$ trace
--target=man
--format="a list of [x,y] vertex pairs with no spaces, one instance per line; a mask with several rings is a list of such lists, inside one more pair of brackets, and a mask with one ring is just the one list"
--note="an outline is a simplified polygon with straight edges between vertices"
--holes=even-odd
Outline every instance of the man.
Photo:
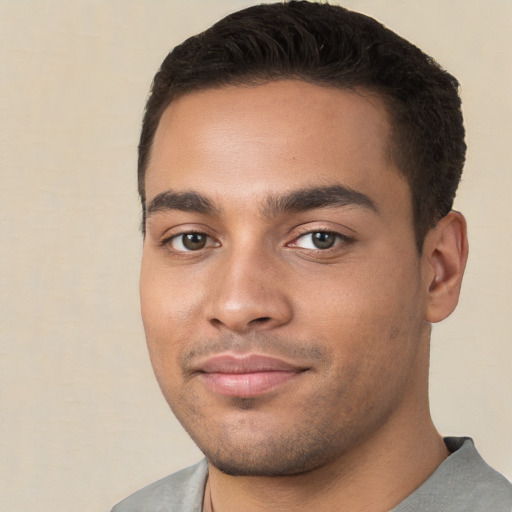
[[470,439],[440,437],[430,417],[427,393],[430,325],[447,317],[456,306],[468,252],[465,219],[451,208],[464,163],[465,145],[457,81],[421,51],[371,19],[340,7],[300,2],[251,7],[230,16],[171,51],[155,78],[144,119],[139,150],[139,190],[143,208],[144,248],[141,275],[142,314],[151,360],[161,389],[176,416],[205,455],[205,461],[151,485],[121,502],[113,511],[373,511],[511,511],[512,486],[481,459]]

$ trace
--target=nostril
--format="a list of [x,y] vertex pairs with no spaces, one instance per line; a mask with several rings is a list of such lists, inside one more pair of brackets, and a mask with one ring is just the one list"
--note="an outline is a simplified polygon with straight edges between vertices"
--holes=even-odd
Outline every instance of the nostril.
[[266,323],[272,319],[269,317],[259,317],[261,318],[257,318],[251,321],[250,323],[257,324],[261,324]]

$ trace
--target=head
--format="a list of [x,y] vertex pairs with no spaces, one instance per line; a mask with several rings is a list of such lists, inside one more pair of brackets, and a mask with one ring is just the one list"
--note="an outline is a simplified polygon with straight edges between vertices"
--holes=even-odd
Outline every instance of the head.
[[386,106],[390,122],[389,156],[407,180],[412,193],[413,219],[417,245],[420,251],[426,233],[451,210],[463,167],[466,149],[457,80],[443,69],[429,56],[373,19],[341,7],[315,3],[291,2],[255,6],[229,15],[204,32],[188,39],[169,53],[154,79],[146,108],[139,147],[138,172],[138,186],[143,212],[142,226],[145,230],[145,175],[156,130],[163,112],[176,97],[194,91],[233,85],[259,84],[284,79],[298,79],[310,83],[353,91],[363,89],[378,94]]
[[328,465],[378,439],[383,446],[426,428],[429,418],[427,392],[430,324],[446,317],[456,305],[467,252],[463,218],[450,211],[465,147],[455,80],[414,47],[367,17],[333,6],[295,2],[254,7],[234,14],[172,51],[156,76],[144,120],[139,159],[139,186],[144,209],[145,238],[141,275],[142,314],[152,363],[160,385],[173,411],[214,466],[227,473],[239,475],[292,475]]

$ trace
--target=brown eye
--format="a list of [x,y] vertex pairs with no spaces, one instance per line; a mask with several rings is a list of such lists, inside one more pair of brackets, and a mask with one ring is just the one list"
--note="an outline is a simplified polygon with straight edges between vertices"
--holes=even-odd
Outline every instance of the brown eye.
[[173,249],[177,251],[197,251],[202,249],[206,247],[209,239],[208,235],[201,233],[197,233],[194,232],[190,233],[185,233],[177,236],[172,239],[171,244]]
[[341,233],[330,231],[311,231],[300,236],[295,240],[293,241],[292,246],[304,249],[316,251],[326,250],[337,247],[350,244],[352,240]]

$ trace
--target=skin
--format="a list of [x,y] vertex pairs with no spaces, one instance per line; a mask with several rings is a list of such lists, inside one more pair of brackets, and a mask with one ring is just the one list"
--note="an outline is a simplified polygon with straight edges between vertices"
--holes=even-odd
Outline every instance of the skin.
[[[430,324],[448,316],[457,303],[467,252],[464,218],[451,212],[427,236],[421,256],[415,247],[410,186],[389,157],[388,113],[378,95],[322,87],[297,81],[280,81],[251,87],[227,87],[190,93],[172,102],[163,115],[155,137],[146,178],[148,213],[140,283],[142,314],[151,360],[162,391],[177,417],[211,463],[204,510],[294,510],[389,510],[421,484],[448,454],[430,419],[427,394]],[[205,360],[219,354],[273,356],[299,369],[291,378],[254,396],[239,384],[231,397],[211,389],[197,370]],[[328,206],[305,204],[302,192],[317,189],[350,191],[342,202],[327,198]],[[332,247],[318,250],[312,236],[325,231]],[[185,233],[201,233],[200,243],[187,251]],[[281,199],[295,193],[295,208]]]

